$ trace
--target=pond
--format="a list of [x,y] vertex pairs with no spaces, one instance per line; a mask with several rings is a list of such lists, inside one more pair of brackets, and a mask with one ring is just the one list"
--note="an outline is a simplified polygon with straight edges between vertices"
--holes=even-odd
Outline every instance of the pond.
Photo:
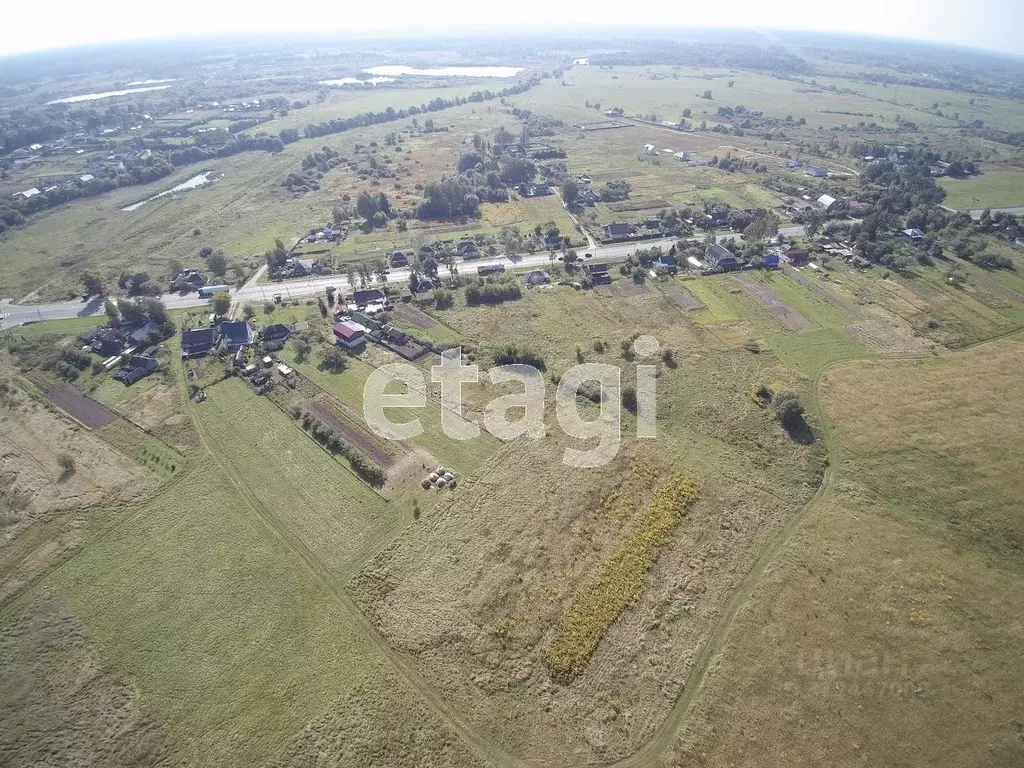
[[213,171],[206,171],[191,178],[171,188],[144,200],[132,204],[121,209],[123,211],[134,211],[148,203],[163,197],[177,193],[197,188],[210,183],[210,177]]
[[173,87],[169,85],[157,85],[154,86],[131,88],[114,91],[103,92],[79,95],[62,98],[49,101],[46,105],[79,103],[112,97],[165,89]]
[[396,82],[396,77],[377,76],[363,79],[352,77],[348,77],[319,81],[319,85],[334,86],[359,85],[368,85],[375,86],[381,83]]
[[363,70],[369,74],[395,77],[404,76],[453,77],[459,76],[468,77],[482,77],[505,78],[512,77],[523,71],[524,67],[480,66],[458,66],[423,68],[418,68],[401,65],[386,65]]

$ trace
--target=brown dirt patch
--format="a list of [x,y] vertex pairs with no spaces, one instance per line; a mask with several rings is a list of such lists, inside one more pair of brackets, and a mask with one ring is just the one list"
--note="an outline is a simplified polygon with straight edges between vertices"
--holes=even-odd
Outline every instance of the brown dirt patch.
[[367,434],[342,418],[327,404],[317,400],[306,403],[306,409],[318,419],[337,433],[344,442],[354,447],[383,469],[388,470],[394,463],[396,457],[387,452]]
[[620,280],[613,283],[610,287],[610,291],[612,295],[622,298],[628,298],[645,295],[651,293],[651,288],[645,283],[635,283],[631,280]]
[[782,323],[787,329],[799,332],[812,329],[813,325],[798,312],[787,304],[769,287],[753,280],[743,275],[738,275],[733,278],[742,285],[750,295],[765,305]]
[[675,301],[682,309],[692,310],[704,308],[704,304],[697,297],[677,286],[671,286],[665,289],[665,293]]
[[101,429],[117,420],[117,415],[99,403],[87,397],[71,384],[63,384],[43,392],[46,399],[58,406],[84,425],[94,430]]
[[431,317],[417,308],[405,303],[398,303],[395,307],[394,312],[399,318],[413,326],[420,329],[428,329],[433,327],[438,323]]
[[132,400],[124,410],[124,414],[135,423],[151,431],[166,423],[174,425],[180,424],[185,419],[179,408],[179,396],[176,390],[165,384],[159,384],[141,396]]
[[389,496],[408,485],[421,482],[435,468],[440,464],[438,459],[421,448],[417,448],[412,451],[394,460],[394,464],[389,469],[386,483],[383,489],[384,494]]

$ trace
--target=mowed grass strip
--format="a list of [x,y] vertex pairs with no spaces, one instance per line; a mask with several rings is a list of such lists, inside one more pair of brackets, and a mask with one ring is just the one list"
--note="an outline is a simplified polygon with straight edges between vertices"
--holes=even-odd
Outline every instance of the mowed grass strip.
[[[637,597],[643,586],[644,577],[656,557],[658,549],[664,544],[697,496],[693,481],[679,473],[669,476],[655,487],[649,502],[643,506],[635,525],[626,535],[613,555],[600,569],[595,581],[581,590],[562,616],[546,654],[546,660],[555,677],[568,678],[579,672],[586,664],[605,631],[616,621],[625,607]],[[632,483],[625,488],[623,494],[614,494],[604,501],[602,512],[609,508],[619,507],[623,501],[629,506],[637,497],[627,490]],[[640,487],[648,487],[657,480],[657,473],[652,467],[634,469],[633,480],[645,480]]]

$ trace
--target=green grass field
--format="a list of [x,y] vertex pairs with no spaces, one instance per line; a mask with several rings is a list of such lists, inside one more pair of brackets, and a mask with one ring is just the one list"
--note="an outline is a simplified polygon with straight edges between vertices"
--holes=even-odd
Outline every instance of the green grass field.
[[986,171],[980,175],[963,179],[943,178],[939,180],[939,184],[947,193],[944,204],[957,210],[980,209],[988,207],[1011,207],[1024,206],[1024,171],[1014,170],[993,170]]

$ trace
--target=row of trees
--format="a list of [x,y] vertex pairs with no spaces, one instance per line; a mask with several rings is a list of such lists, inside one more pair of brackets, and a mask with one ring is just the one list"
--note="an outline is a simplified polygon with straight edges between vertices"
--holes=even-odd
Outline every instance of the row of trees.
[[304,131],[305,138],[311,138],[344,132],[356,128],[393,121],[424,113],[434,112],[473,102],[482,102],[496,99],[502,99],[522,93],[540,83],[542,78],[533,76],[516,84],[497,91],[486,90],[473,92],[469,97],[455,97],[448,99],[437,97],[427,103],[398,110],[389,106],[384,110],[376,112],[367,112],[348,118],[338,118],[305,126]]

